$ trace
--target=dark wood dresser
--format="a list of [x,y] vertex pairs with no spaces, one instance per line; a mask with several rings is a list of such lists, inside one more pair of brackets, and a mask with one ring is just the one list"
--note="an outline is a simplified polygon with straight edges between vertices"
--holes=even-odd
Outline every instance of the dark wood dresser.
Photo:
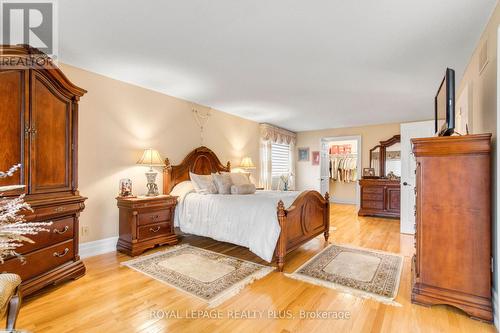
[[25,184],[25,189],[3,194],[9,196],[16,196],[24,193],[26,200],[35,211],[26,215],[27,221],[54,221],[49,232],[43,232],[31,237],[36,243],[23,245],[18,251],[25,257],[26,261],[24,265],[16,258],[7,259],[0,267],[0,271],[18,273],[23,281],[21,288],[24,295],[28,295],[46,286],[72,278],[77,278],[85,274],[85,268],[78,254],[78,243],[79,216],[84,207],[85,198],[79,194],[77,181],[78,133],[78,100],[87,91],[72,84],[61,71],[50,62],[48,58],[37,50],[26,46],[0,46],[0,59],[4,60],[15,61],[19,64],[25,63],[30,59],[37,59],[37,64],[29,68],[24,67],[12,68],[0,67],[0,118],[2,122],[2,130],[0,134],[0,170],[6,170],[12,165],[22,163],[22,169],[12,177],[0,180],[0,185]]
[[159,245],[168,244],[172,245],[177,243],[178,239],[174,231],[174,212],[178,197],[166,195],[160,195],[153,197],[135,197],[131,198],[123,197],[116,197],[119,210],[119,238],[117,244],[117,250],[132,256],[138,255],[149,249]]
[[360,209],[357,214],[360,216],[372,216],[398,218],[400,217],[400,180],[392,180],[380,178],[376,178],[374,179],[363,179],[359,180],[361,195]]
[[416,226],[415,240],[416,254],[413,258],[412,272],[413,276],[412,302],[426,305],[447,304],[461,309],[473,317],[488,321],[492,321],[491,260],[491,185],[490,134],[412,139],[413,151],[417,159],[416,180]]

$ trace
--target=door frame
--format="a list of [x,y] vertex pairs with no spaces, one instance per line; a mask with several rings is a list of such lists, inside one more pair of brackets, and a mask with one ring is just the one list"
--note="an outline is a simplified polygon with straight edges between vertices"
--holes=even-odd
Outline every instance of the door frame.
[[[362,135],[352,135],[350,136],[334,136],[322,137],[320,140],[320,146],[322,151],[325,143],[335,141],[357,141],[357,152],[358,156],[357,163],[357,170],[358,180],[361,178],[362,174]],[[342,203],[347,204],[355,204],[359,209],[360,205],[360,186],[357,180],[355,185],[356,193],[355,202],[345,202],[335,201],[332,193],[330,197],[330,202]],[[321,190],[321,172],[323,165],[326,161],[321,158],[320,163],[320,170],[319,187]],[[324,155],[320,153],[320,157]]]

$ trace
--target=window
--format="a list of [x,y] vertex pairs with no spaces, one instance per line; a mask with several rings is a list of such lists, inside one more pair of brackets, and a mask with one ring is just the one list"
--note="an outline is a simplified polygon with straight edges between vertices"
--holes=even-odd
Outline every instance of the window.
[[291,171],[290,150],[290,146],[286,144],[282,144],[272,143],[271,146],[271,170],[272,178],[278,178],[283,175],[289,175]]

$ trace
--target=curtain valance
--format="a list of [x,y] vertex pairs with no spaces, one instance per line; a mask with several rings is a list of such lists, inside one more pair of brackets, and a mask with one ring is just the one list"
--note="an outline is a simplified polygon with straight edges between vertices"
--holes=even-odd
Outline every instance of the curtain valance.
[[262,141],[269,141],[273,143],[284,144],[295,145],[297,133],[290,131],[268,124],[260,124],[260,133]]

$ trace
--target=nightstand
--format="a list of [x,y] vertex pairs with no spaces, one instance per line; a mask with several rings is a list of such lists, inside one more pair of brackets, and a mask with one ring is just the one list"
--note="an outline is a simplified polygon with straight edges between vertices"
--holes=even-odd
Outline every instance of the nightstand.
[[153,197],[135,197],[131,198],[123,197],[117,197],[117,205],[119,209],[119,238],[117,244],[117,250],[132,256],[138,255],[149,249],[165,244],[176,244],[178,239],[174,232],[174,227],[173,223],[174,211],[177,201],[177,197],[166,195],[160,195]]

